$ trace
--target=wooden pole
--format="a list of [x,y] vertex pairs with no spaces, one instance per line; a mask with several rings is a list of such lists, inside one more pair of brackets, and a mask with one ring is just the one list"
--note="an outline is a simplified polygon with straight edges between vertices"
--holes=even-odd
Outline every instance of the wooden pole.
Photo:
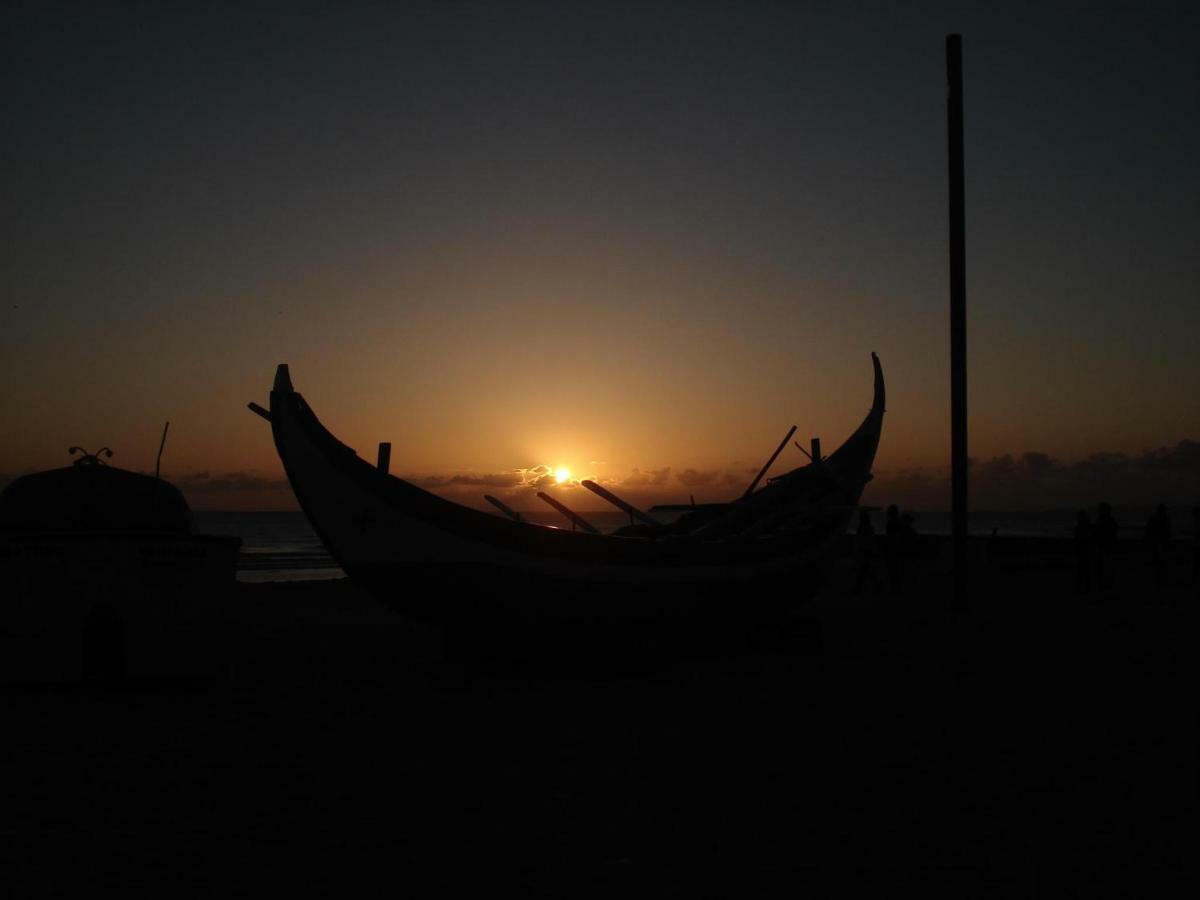
[[968,508],[967,403],[965,236],[964,145],[963,139],[962,46],[961,35],[951,34],[946,36],[949,206],[950,254],[951,412],[953,575],[953,603],[955,609],[965,611],[968,606],[967,512]]
[[797,426],[793,425],[788,433],[767,462],[758,473],[750,485],[746,490],[741,499],[745,499],[753,493],[759,482],[769,469],[797,429]]
[[155,477],[157,480],[160,476],[160,470],[161,460],[169,427],[169,421],[165,421],[164,427],[156,460],[156,468]]

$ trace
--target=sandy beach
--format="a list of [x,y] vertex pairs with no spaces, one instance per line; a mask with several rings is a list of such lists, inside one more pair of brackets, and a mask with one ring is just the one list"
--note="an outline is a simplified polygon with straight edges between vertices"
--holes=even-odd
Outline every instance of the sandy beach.
[[20,896],[144,891],[177,896],[375,894],[426,896],[451,890],[520,896],[753,896],[774,888],[806,888],[821,895],[916,890],[926,897],[1144,894],[1149,881],[1193,873],[1196,723],[1192,701],[1195,594],[1182,563],[1157,590],[1141,556],[1129,553],[1103,603],[1075,595],[1071,567],[1039,565],[1036,554],[977,567],[969,613],[950,613],[946,570],[931,560],[904,597],[845,594],[854,574],[848,561],[795,626],[606,659],[603,652],[573,666],[499,658],[475,661],[440,630],[399,619],[346,581],[236,586],[240,647],[221,674],[185,679],[134,678],[120,684],[40,683],[2,687],[5,716],[3,869]]

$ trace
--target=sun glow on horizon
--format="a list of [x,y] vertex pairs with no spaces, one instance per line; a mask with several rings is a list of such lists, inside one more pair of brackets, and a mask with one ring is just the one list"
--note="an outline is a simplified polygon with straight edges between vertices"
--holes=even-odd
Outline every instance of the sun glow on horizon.
[[562,466],[557,466],[554,472],[554,475],[556,483],[562,484],[570,480],[571,474],[569,468]]

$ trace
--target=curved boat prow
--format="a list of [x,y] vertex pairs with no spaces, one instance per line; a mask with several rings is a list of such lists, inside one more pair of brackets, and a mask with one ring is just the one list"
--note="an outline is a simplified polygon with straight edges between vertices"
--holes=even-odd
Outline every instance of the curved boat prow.
[[847,443],[863,436],[873,436],[877,445],[882,426],[882,418],[885,411],[886,395],[886,387],[880,361],[876,353],[872,352],[871,356],[874,370],[874,386],[872,407],[854,434],[848,439]]
[[881,364],[877,354],[872,352],[871,356],[874,370],[874,391],[872,407],[863,423],[865,427],[874,427],[877,439],[882,426],[882,417],[885,412],[886,396],[886,387]]
[[877,355],[873,352],[874,386],[872,406],[861,424],[833,453],[771,479],[766,486],[728,506],[724,513],[701,525],[692,535],[710,540],[735,534],[757,535],[791,521],[803,521],[809,510],[820,508],[836,512],[843,521],[835,530],[840,535],[849,521],[850,513],[859,503],[863,487],[872,479],[871,472],[881,433],[886,393],[882,369]]
[[865,480],[869,479],[882,430],[882,424],[886,400],[886,389],[882,366],[876,353],[871,353],[874,372],[873,402],[870,410],[860,425],[828,459],[847,472],[861,473]]
[[[885,383],[881,365],[877,354],[873,351],[871,354],[874,370],[874,396],[872,412],[878,411],[881,415],[885,410],[886,392]],[[286,369],[286,365],[280,368]]]
[[278,364],[273,384],[272,390],[278,392],[293,393],[294,389],[291,383],[288,364]]

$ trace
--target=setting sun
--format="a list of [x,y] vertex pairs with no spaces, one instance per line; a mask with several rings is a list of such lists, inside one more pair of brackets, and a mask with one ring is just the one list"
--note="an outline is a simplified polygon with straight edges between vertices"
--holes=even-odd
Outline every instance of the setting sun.
[[560,466],[555,469],[555,479],[558,484],[562,484],[569,480],[571,475],[570,470],[566,467]]

